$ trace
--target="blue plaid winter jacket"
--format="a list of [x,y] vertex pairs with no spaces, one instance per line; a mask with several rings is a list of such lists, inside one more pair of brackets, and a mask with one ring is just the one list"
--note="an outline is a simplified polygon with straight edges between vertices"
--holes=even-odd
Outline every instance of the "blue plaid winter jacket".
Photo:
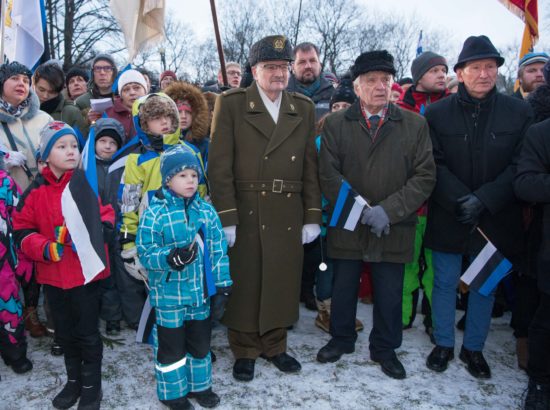
[[214,284],[218,288],[232,286],[232,281],[229,272],[229,262],[227,254],[227,245],[221,223],[213,206],[201,199],[197,193],[192,199],[185,199],[177,196],[167,189],[161,188],[154,197],[149,206],[140,218],[136,241],[137,250],[142,264],[149,272],[149,278],[151,305],[159,307],[176,306],[187,306],[200,307],[208,302],[205,275],[205,251],[199,247],[199,253],[193,262],[181,271],[172,270],[167,261],[167,256],[174,247],[185,247],[190,245],[198,233],[202,230],[203,241],[207,249],[206,255],[209,257]]

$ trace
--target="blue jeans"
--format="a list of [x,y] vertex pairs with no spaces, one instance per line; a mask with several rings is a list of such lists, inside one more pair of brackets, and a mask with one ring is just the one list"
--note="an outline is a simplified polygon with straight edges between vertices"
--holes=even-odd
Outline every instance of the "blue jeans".
[[[434,324],[434,335],[437,345],[452,348],[455,343],[455,325],[456,291],[462,271],[462,261],[463,255],[433,251],[432,255],[434,271],[434,286],[432,296],[432,316]],[[494,292],[488,297],[481,295],[477,291],[470,289],[468,301],[468,306],[463,343],[464,348],[473,351],[482,351],[489,331],[492,309],[494,301]]]

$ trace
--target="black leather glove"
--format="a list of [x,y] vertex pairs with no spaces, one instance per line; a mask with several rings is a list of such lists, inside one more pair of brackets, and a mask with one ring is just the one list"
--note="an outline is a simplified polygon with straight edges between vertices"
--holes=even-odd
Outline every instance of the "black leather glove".
[[102,222],[103,232],[103,238],[105,243],[109,246],[113,245],[115,241],[116,237],[116,233],[114,228],[111,223],[107,222]]
[[225,287],[223,288],[217,288],[217,293],[211,297],[210,303],[211,315],[211,319],[218,321],[223,317],[227,303],[229,299],[231,292],[231,287]]
[[171,250],[167,257],[167,261],[171,268],[177,271],[183,270],[185,266],[193,262],[196,257],[198,248],[197,243],[195,243],[191,248],[187,247],[183,248],[179,247]]
[[474,225],[477,224],[480,215],[485,208],[483,204],[477,197],[475,194],[469,194],[458,199],[456,204],[455,211],[456,216],[458,221],[464,224]]

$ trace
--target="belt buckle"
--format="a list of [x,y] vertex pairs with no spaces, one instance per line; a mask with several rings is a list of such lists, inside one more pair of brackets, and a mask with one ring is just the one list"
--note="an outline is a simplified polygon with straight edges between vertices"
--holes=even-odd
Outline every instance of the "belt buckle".
[[279,179],[275,179],[273,180],[272,191],[274,193],[282,193],[283,187],[283,180]]

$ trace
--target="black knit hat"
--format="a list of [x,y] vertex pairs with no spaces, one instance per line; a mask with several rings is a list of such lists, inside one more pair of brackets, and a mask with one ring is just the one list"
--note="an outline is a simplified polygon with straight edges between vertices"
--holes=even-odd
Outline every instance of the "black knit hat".
[[426,51],[412,61],[411,71],[413,79],[413,83],[416,85],[423,75],[433,67],[440,65],[444,65],[448,71],[448,67],[446,59],[442,56],[430,51]]
[[81,77],[86,81],[86,84],[89,80],[89,72],[85,68],[79,67],[72,67],[67,73],[65,79],[66,86],[68,89],[69,82],[72,77],[80,76]]
[[496,60],[498,67],[502,66],[505,60],[494,46],[489,38],[484,35],[478,36],[471,36],[466,39],[454,68],[455,73],[458,68],[463,67],[466,62],[477,60],[493,58]]
[[340,82],[339,86],[335,90],[331,98],[329,108],[332,109],[333,104],[339,102],[347,102],[352,104],[356,101],[357,97],[354,91],[353,84],[350,77],[343,77]]
[[386,50],[377,50],[363,53],[356,59],[354,64],[350,68],[352,76],[352,80],[355,80],[359,75],[374,71],[381,71],[396,75],[396,70],[394,64],[394,57]]
[[29,78],[29,82],[33,81],[32,80],[32,72],[24,65],[16,61],[12,61],[14,62],[2,64],[0,67],[0,95],[3,91],[3,86],[5,81],[12,76],[20,74],[25,75]]
[[263,61],[278,60],[285,60],[289,62],[293,60],[292,53],[292,47],[289,40],[284,35],[275,35],[266,37],[253,44],[249,52],[249,59],[250,66],[254,66],[258,63]]

